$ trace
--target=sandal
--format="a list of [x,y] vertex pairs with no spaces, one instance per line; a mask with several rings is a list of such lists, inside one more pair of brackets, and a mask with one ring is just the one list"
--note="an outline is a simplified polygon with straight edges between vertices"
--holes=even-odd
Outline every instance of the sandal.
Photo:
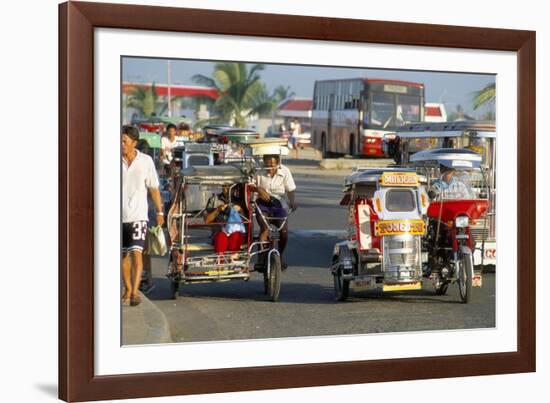
[[130,298],[130,306],[136,306],[140,304],[141,302],[141,297],[139,295],[135,295]]
[[129,306],[130,304],[130,298],[129,294],[128,297],[124,298],[124,297],[126,294],[121,297],[121,302],[122,306]]

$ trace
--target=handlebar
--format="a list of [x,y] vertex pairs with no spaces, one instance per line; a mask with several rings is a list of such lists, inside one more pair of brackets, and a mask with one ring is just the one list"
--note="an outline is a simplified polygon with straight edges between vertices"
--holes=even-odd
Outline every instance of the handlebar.
[[[288,212],[286,217],[269,217],[264,215],[260,208],[256,205],[255,209],[259,214],[270,229],[275,231],[280,232],[288,220],[288,219],[295,211],[294,209],[290,209]],[[282,222],[279,226],[275,226],[273,222],[270,221],[275,221],[278,220]]]

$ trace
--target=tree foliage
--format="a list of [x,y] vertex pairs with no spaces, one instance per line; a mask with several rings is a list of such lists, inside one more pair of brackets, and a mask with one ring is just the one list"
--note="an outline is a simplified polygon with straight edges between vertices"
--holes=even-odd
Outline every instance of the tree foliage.
[[221,62],[215,64],[212,76],[207,76],[199,74],[193,76],[193,81],[198,84],[217,89],[219,96],[214,104],[214,108],[219,111],[221,118],[227,122],[233,121],[235,126],[240,127],[246,127],[246,118],[256,114],[261,115],[273,111],[276,106],[276,102],[273,98],[269,96],[265,86],[260,79],[260,72],[264,70],[264,65],[260,64],[252,65],[249,69],[245,63],[235,63]]
[[275,88],[273,92],[273,96],[272,96],[276,101],[278,103],[295,96],[295,92],[291,90],[291,86],[286,86],[280,85]]
[[492,102],[496,99],[496,83],[490,83],[480,90],[473,93],[474,97],[473,98],[473,105],[475,111],[482,106],[488,104]]
[[159,109],[157,108],[158,100],[158,96],[156,91],[155,82],[151,86],[139,85],[141,86],[136,86],[130,94],[126,103],[127,106],[137,109],[144,117],[150,117],[154,114],[159,115],[163,114],[167,107],[167,105],[162,105]]

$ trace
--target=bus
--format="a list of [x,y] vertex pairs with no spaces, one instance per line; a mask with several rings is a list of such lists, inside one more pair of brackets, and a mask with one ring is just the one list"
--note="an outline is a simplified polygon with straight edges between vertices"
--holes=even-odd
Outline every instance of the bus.
[[324,158],[334,154],[357,156],[385,156],[382,146],[382,139],[385,135],[394,133],[396,129],[407,123],[424,121],[424,84],[397,80],[381,79],[353,78],[355,79],[322,80],[315,82],[313,99],[312,120],[312,145],[319,150]]

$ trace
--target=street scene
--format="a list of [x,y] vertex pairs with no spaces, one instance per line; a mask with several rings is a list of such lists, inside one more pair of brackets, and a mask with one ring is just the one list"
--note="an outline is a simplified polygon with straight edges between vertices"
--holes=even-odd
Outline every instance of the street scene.
[[496,130],[494,122],[495,78],[489,75],[360,70],[355,69],[127,58],[123,61],[122,114],[123,203],[121,292],[123,345],[399,332],[490,328],[495,326],[495,283],[496,273],[495,200]]

